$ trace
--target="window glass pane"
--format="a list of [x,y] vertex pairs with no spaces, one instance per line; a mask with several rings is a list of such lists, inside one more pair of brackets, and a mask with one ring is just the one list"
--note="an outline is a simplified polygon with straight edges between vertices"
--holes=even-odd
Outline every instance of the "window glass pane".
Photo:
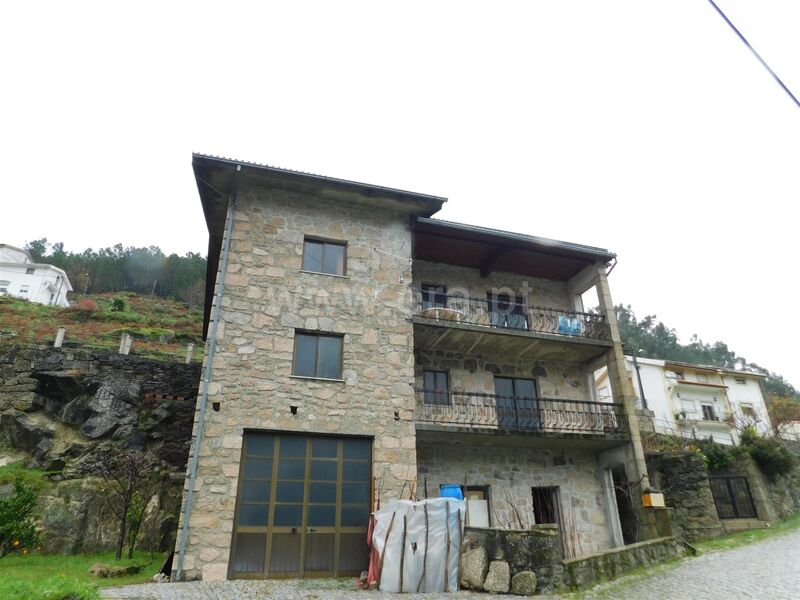
[[330,505],[309,505],[308,510],[308,526],[335,526],[335,504]]
[[324,461],[313,460],[311,464],[311,480],[335,481],[337,477],[337,462],[332,460]]
[[306,456],[307,444],[307,439],[302,437],[295,437],[288,436],[280,438],[280,454],[281,458],[290,457],[304,458]]
[[344,267],[345,247],[343,245],[331,244],[329,243],[325,245],[324,262],[322,271],[325,273],[343,275],[345,270]]
[[240,509],[239,518],[239,524],[242,526],[267,526],[268,504],[242,504]]
[[276,485],[276,502],[303,502],[304,498],[304,483],[300,482],[287,482],[279,481]]
[[515,395],[524,398],[536,398],[535,386],[535,382],[532,380],[517,379],[514,383],[515,391]]
[[312,377],[316,375],[316,358],[317,336],[302,334],[295,334],[294,375],[308,376]]
[[342,485],[342,503],[351,503],[355,502],[360,503],[364,503],[369,501],[369,487],[361,483],[347,483]]
[[367,526],[369,518],[369,513],[367,505],[343,505],[341,511],[341,526],[348,527],[352,527]]
[[368,462],[351,462],[345,461],[343,464],[343,480],[350,481],[368,481],[369,477],[370,466]]
[[272,459],[266,459],[246,458],[245,460],[244,477],[248,479],[262,479],[271,480],[272,476]]
[[336,502],[336,483],[310,483],[310,502],[330,502],[332,503]]
[[495,391],[496,395],[501,396],[513,396],[513,380],[508,378],[501,378],[497,377],[494,379],[495,385]]
[[425,390],[435,390],[435,372],[431,371],[424,371],[423,379],[424,378],[423,386]]
[[436,372],[436,391],[448,391],[448,378],[446,372]]
[[304,244],[303,264],[302,266],[303,270],[322,272],[323,268],[323,250],[324,244],[320,242],[306,240]]
[[339,337],[325,336],[319,336],[319,366],[317,376],[321,377],[337,379],[341,377],[341,347],[342,339]]
[[300,526],[302,522],[302,505],[290,505],[276,504],[274,512],[274,526]]
[[278,477],[281,479],[286,479],[303,480],[305,476],[305,460],[289,459],[280,459],[278,466]]
[[334,439],[319,438],[312,440],[312,456],[316,458],[337,458],[337,453],[338,441]]
[[271,457],[273,455],[274,445],[274,436],[268,435],[253,435],[249,434],[245,436],[246,442],[246,452],[250,457],[251,455]]
[[362,459],[367,460],[371,458],[371,440],[367,439],[351,439],[343,441],[343,455],[345,459]]
[[269,500],[271,481],[254,481],[244,480],[242,486],[241,500],[245,502],[266,502]]

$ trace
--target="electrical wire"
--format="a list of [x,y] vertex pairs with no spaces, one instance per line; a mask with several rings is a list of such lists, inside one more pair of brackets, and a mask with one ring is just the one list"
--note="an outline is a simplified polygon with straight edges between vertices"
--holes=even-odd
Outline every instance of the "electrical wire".
[[713,0],[708,0],[709,2],[740,39],[753,54],[767,71],[769,72],[779,85],[793,101],[800,109],[800,102],[782,81],[779,76],[775,73],[742,34]]

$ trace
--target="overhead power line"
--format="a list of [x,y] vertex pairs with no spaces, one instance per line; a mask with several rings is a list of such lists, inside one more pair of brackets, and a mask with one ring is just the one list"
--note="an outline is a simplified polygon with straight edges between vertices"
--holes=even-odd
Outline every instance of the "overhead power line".
[[782,81],[779,77],[762,58],[742,34],[713,0],[708,0],[709,2],[740,39],[754,55],[759,61],[765,69],[769,72],[779,85],[800,109],[800,102]]

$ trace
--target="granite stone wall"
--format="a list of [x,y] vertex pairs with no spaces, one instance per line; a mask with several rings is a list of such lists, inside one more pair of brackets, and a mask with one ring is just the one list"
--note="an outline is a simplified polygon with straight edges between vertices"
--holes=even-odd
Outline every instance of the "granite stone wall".
[[603,486],[600,477],[597,454],[587,451],[546,449],[526,447],[522,444],[513,447],[419,442],[417,451],[420,486],[427,484],[429,495],[438,494],[440,484],[453,483],[489,487],[490,526],[508,529],[525,529],[534,524],[532,487],[559,487],[561,519],[564,525],[567,550],[577,557],[612,547]]
[[647,463],[651,481],[655,488],[664,493],[666,505],[673,509],[673,531],[676,538],[690,542],[721,536],[724,532],[717,514],[708,479],[708,472],[701,454],[690,452],[661,452],[647,454]]
[[[244,186],[240,188],[233,226],[231,250],[224,282],[217,347],[209,391],[209,403],[218,403],[219,412],[208,408],[184,565],[185,577],[216,581],[227,577],[243,433],[245,429],[369,436],[373,438],[373,474],[382,480],[383,501],[395,498],[416,476],[413,380],[414,376],[413,338],[410,320],[411,238],[407,215],[379,209],[317,199],[298,193]],[[294,337],[298,329],[343,335],[343,370],[341,380],[323,380],[293,377],[292,372]],[[347,244],[347,268],[345,277],[302,272],[303,236],[339,240]]]

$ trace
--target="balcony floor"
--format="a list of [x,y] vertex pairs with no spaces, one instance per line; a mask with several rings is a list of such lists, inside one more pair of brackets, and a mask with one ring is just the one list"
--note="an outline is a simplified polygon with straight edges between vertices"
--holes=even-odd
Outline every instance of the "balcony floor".
[[576,449],[603,450],[628,444],[630,437],[626,434],[607,434],[548,432],[526,432],[502,430],[495,428],[474,428],[468,426],[416,422],[416,443],[433,444],[461,444],[471,446],[516,447],[561,449]]
[[482,354],[489,355],[501,353],[509,357],[582,363],[603,355],[614,345],[609,341],[507,328],[492,327],[418,317],[413,317],[415,347],[431,350],[444,350],[469,354]]

